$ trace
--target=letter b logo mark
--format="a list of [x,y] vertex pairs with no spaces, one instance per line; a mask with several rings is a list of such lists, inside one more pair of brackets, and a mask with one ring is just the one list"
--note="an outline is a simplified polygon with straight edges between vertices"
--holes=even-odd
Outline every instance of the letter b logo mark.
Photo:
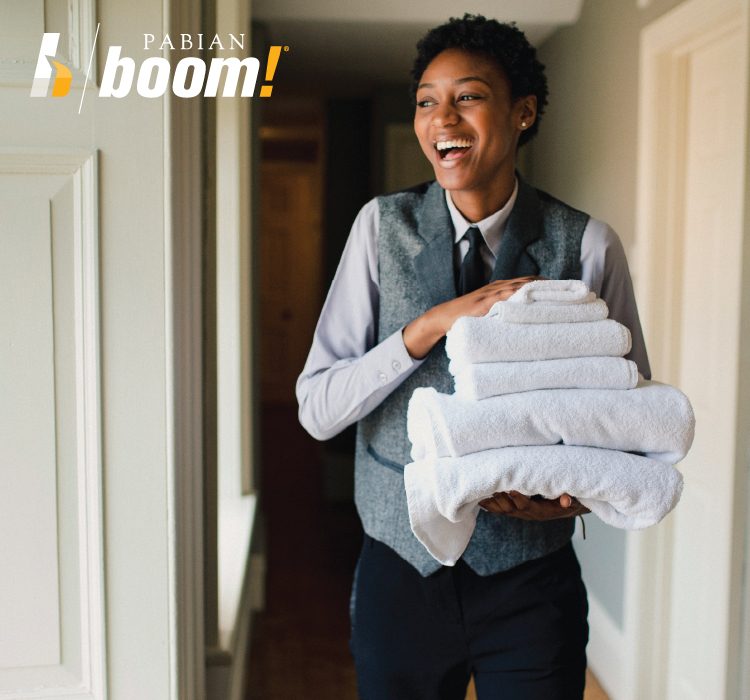
[[72,74],[68,67],[52,58],[56,54],[60,33],[44,33],[43,35],[30,95],[32,97],[47,97],[49,86],[52,76],[52,63],[56,70],[52,93],[52,97],[61,97],[68,94],[72,80]]

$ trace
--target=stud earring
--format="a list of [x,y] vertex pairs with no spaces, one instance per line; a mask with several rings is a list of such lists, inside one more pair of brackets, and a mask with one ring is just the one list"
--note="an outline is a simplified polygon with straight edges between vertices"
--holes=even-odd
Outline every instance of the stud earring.
[[525,121],[522,121],[521,124],[521,128],[524,128],[525,129],[527,125]]

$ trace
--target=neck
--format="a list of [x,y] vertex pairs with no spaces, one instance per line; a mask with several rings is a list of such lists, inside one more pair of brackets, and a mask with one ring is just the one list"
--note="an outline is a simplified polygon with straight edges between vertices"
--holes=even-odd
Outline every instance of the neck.
[[469,222],[474,223],[482,220],[505,206],[512,194],[515,186],[515,171],[497,178],[487,187],[479,189],[465,190],[450,190],[451,198],[456,207]]

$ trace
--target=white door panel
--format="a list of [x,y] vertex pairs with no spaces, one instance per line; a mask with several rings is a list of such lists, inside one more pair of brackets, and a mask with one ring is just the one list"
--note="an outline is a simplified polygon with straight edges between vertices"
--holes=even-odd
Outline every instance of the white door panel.
[[740,426],[741,312],[750,272],[743,260],[743,222],[746,191],[747,72],[748,28],[747,3],[743,0],[686,0],[644,28],[641,43],[638,204],[640,267],[648,273],[642,278],[641,297],[655,376],[679,386],[689,396],[696,415],[695,441],[687,458],[677,466],[684,474],[684,489],[679,506],[660,527],[629,538],[633,565],[628,583],[628,643],[633,681],[626,697],[639,700],[734,700],[737,696],[737,667],[744,663],[737,650],[742,536],[736,504],[744,486],[744,465],[737,462],[745,436]]
[[683,267],[679,383],[693,403],[697,424],[695,441],[687,459],[680,465],[686,480],[680,507],[675,511],[673,581],[669,667],[669,697],[675,700],[724,698],[729,634],[731,557],[733,537],[733,493],[735,486],[736,420],[741,279],[742,216],[744,152],[739,146],[744,130],[744,111],[733,106],[743,103],[744,45],[739,28],[689,52]]
[[[169,346],[169,302],[172,298],[171,252],[165,204],[182,181],[169,179],[168,136],[175,123],[165,118],[165,101],[132,95],[120,100],[99,98],[97,55],[104,58],[110,45],[122,45],[122,54],[144,61],[143,32],[163,33],[174,6],[140,0],[124,3],[113,0],[0,0],[0,227],[0,547],[0,698],[65,698],[77,700],[168,700],[191,684],[190,694],[203,692],[188,668],[178,675],[175,661],[183,649],[176,633],[174,541],[174,499],[168,427],[173,347]],[[61,33],[55,60],[70,68],[73,80],[65,97],[29,97],[39,49],[44,32]],[[100,25],[91,74],[80,113],[79,107],[98,21]],[[179,465],[182,475],[191,471],[186,458]],[[180,151],[194,153],[190,141]]]
[[0,476],[0,512],[2,516],[0,539],[3,565],[14,574],[0,579],[0,626],[4,631],[0,641],[0,667],[55,665],[60,663],[58,595],[55,416],[53,309],[50,220],[47,208],[34,207],[34,199],[19,182],[15,188],[0,179],[0,208],[3,212],[0,234],[0,319],[4,336],[0,351],[0,394],[5,399],[0,406],[0,460],[4,466]]
[[99,329],[96,311],[99,305],[95,155],[84,152],[4,151],[0,156],[0,320],[3,331],[0,353],[0,550],[7,575],[0,580],[0,695],[45,685],[52,695],[78,689],[81,698],[103,693],[102,664],[105,642],[102,590],[103,578],[99,380],[97,367]]

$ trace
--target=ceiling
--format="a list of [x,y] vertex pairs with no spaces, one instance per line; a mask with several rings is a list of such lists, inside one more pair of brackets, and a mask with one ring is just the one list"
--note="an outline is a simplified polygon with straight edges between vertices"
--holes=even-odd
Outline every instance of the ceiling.
[[538,45],[559,27],[574,23],[578,19],[583,0],[481,0],[458,8],[446,0],[383,0],[372,2],[361,0],[253,0],[253,17],[266,28],[268,43],[289,46],[289,51],[282,53],[274,80],[277,95],[287,86],[297,92],[302,88],[314,90],[316,86],[325,85],[327,94],[367,94],[377,85],[407,82],[417,40],[429,29],[467,11],[507,22],[516,21],[532,43]]

